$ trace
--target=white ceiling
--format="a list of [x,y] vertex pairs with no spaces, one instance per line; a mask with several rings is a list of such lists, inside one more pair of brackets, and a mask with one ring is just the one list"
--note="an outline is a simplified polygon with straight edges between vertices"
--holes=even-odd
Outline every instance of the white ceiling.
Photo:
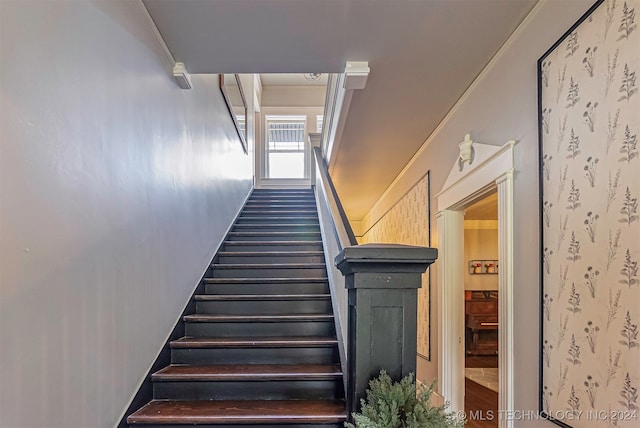
[[143,0],[176,60],[184,62],[191,73],[270,73],[343,72],[347,61],[368,61],[371,70],[365,90],[355,91],[340,150],[335,156],[334,182],[349,218],[357,221],[364,216],[538,0],[337,0],[307,1],[271,0]]

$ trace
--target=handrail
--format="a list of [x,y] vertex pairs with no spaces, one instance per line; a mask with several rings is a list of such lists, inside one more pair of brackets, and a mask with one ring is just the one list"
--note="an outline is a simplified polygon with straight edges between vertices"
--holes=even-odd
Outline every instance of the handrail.
[[317,178],[317,182],[322,188],[322,193],[325,197],[333,219],[333,224],[341,249],[351,246],[358,245],[355,235],[351,227],[338,196],[330,176],[329,177],[328,168],[322,156],[321,148],[315,146],[313,150],[315,155]]
[[336,327],[336,335],[344,379],[346,403],[349,415],[358,410],[361,399],[365,397],[369,381],[382,367],[396,380],[416,371],[417,337],[417,293],[422,284],[422,274],[437,257],[437,249],[393,244],[370,244],[358,245],[345,213],[335,190],[320,148],[315,146],[313,150],[316,161],[315,176],[315,193],[330,291]]
[[348,338],[348,295],[344,277],[333,261],[345,248],[358,245],[356,239],[347,219],[332,182],[320,148],[315,146],[313,150],[316,161],[315,175],[314,179],[315,185],[315,194],[317,205],[328,279],[336,327],[336,332],[345,388],[347,384],[349,375],[347,342]]

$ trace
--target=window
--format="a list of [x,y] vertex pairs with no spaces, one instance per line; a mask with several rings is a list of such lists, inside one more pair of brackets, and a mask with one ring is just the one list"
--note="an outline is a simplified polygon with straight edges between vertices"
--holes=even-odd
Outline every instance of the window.
[[305,138],[306,132],[305,128],[306,124],[306,116],[270,116],[266,116],[266,162],[267,160],[266,177],[274,179],[291,178],[300,179],[304,178],[308,175],[305,166],[306,143]]

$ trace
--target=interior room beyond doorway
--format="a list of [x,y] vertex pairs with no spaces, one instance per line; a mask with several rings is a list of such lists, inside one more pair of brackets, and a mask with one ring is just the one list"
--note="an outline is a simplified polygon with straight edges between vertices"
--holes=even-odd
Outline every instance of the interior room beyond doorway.
[[464,223],[464,257],[465,265],[464,280],[465,312],[464,316],[465,336],[465,408],[468,420],[467,427],[476,428],[498,427],[497,415],[499,387],[498,374],[498,303],[499,299],[498,286],[498,210],[497,191],[472,204],[465,210]]

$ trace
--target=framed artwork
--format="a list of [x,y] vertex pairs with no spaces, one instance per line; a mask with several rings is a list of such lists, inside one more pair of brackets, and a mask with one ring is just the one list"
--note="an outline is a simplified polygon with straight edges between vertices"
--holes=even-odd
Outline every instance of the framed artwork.
[[538,61],[541,259],[540,410],[549,420],[565,428],[640,427],[639,393],[640,385],[640,279],[638,269],[640,258],[640,220],[638,206],[640,191],[640,161],[638,143],[640,124],[640,97],[637,76],[640,71],[640,34],[636,14],[640,9],[640,0],[607,0],[598,2],[556,43]]
[[468,272],[473,275],[478,274],[498,274],[498,269],[499,267],[498,260],[470,260],[468,263]]
[[[431,265],[427,271],[427,286],[428,300],[427,304],[428,306],[427,313],[428,333],[427,331],[428,339],[427,354],[421,354],[426,360],[431,361],[431,351],[432,329],[431,327],[432,301],[431,297],[432,293],[432,276]],[[431,204],[431,174],[429,169],[426,174],[427,194],[427,225],[428,247],[432,247],[432,226],[431,217],[432,213]]]
[[240,79],[239,74],[220,74],[220,88],[231,116],[245,154],[248,154],[247,137],[247,105]]

